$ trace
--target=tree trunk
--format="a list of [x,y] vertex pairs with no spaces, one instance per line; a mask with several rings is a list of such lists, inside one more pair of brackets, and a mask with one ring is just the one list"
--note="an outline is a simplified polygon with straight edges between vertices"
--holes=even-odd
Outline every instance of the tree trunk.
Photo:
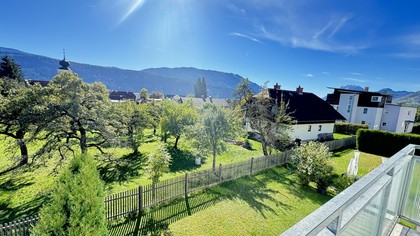
[[17,141],[19,145],[21,154],[21,160],[19,164],[19,165],[23,165],[28,164],[28,160],[29,156],[28,155],[28,151],[26,143],[24,139],[25,132],[21,131],[23,130],[18,130],[16,133],[17,139],[18,137]]
[[174,146],[174,149],[177,149],[178,141],[180,137],[181,136],[177,135],[176,138]]
[[264,157],[265,156],[269,155],[268,154],[267,149],[267,145],[265,141],[263,140],[261,140],[262,148]]
[[83,154],[87,153],[87,143],[86,130],[84,129],[80,123],[81,122],[78,122],[80,135],[81,135],[80,140],[80,145],[81,151]]
[[213,157],[212,170],[215,171],[216,163],[216,152],[217,151],[213,150]]

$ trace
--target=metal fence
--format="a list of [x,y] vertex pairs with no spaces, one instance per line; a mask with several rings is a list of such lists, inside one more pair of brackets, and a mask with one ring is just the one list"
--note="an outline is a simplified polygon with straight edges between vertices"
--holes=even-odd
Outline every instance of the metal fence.
[[[144,209],[175,198],[182,197],[188,198],[188,194],[194,192],[208,188],[218,184],[240,178],[241,177],[254,174],[286,163],[290,160],[291,149],[277,154],[253,158],[246,161],[225,165],[221,165],[215,170],[205,170],[189,173],[185,173],[185,175],[161,181],[155,185],[150,184],[133,189],[107,196],[104,201],[107,220],[114,220],[132,214],[136,214],[143,211]],[[354,146],[356,141],[355,137],[350,138],[330,141],[324,143],[329,147],[331,151],[345,147]],[[17,235],[28,235],[20,232],[20,228],[23,224],[13,222],[3,225],[0,224],[0,235],[9,235],[13,232]],[[28,231],[29,223],[24,230]],[[30,223],[37,221],[33,220]]]

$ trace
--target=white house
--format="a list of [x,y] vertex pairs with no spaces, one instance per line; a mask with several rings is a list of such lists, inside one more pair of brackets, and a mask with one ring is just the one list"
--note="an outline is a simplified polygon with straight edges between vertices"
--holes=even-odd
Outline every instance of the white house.
[[273,89],[268,89],[268,93],[270,98],[279,103],[283,100],[285,102],[289,104],[287,111],[294,119],[296,123],[292,127],[289,134],[292,140],[300,139],[301,141],[323,139],[327,136],[333,137],[332,136],[336,120],[344,120],[345,118],[325,101],[314,94],[313,93],[303,92],[303,88],[299,86],[296,91],[282,90],[280,89],[280,85],[276,84]]
[[394,132],[411,132],[416,112],[416,108],[399,106],[400,105],[391,104],[392,100],[392,95],[384,93],[374,92],[369,92],[367,86],[364,91],[352,90],[335,88],[333,93],[327,95],[327,102],[335,108],[341,115],[345,117],[348,122],[359,124],[367,124],[370,129],[377,130],[379,129]]

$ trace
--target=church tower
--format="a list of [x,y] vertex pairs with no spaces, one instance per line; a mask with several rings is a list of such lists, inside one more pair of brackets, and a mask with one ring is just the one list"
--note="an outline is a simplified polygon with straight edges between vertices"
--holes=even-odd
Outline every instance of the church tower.
[[72,70],[70,68],[70,64],[67,60],[66,62],[65,54],[65,50],[63,48],[63,60],[60,60],[59,63],[60,67],[57,70],[58,73],[64,72],[68,72],[72,73]]

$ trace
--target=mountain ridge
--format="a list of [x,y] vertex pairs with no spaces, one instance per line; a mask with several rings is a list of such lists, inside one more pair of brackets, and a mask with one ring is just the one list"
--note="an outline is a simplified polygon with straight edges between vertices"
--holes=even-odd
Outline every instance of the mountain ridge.
[[[121,69],[117,67],[101,66],[87,64],[70,61],[70,68],[88,83],[97,82],[102,82],[111,90],[121,90],[134,92],[138,92],[143,88],[147,88],[150,92],[155,91],[173,95],[185,95],[194,94],[194,83],[200,78],[204,77],[207,83],[208,95],[217,98],[230,98],[232,97],[237,85],[241,80],[242,76],[237,74],[222,72],[214,70],[207,70],[190,67],[186,67],[170,68],[166,67],[150,68],[142,70]],[[0,56],[7,54],[17,62],[21,67],[26,79],[43,80],[49,80],[57,74],[58,62],[60,60],[44,56],[24,52],[16,49],[0,47]],[[251,81],[251,89],[255,92],[259,91],[261,87]]]

